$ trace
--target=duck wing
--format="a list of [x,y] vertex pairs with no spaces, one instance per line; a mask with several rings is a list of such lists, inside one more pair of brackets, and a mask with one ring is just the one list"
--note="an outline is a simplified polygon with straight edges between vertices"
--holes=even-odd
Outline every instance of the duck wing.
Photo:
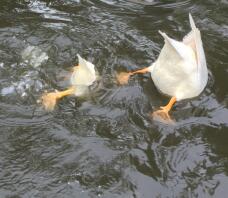
[[167,34],[160,31],[159,32],[163,37],[165,41],[165,45],[167,45],[173,49],[173,52],[176,54],[171,55],[174,57],[175,55],[175,58],[179,58],[181,60],[186,60],[192,62],[194,62],[193,56],[192,55],[193,53],[190,47],[185,45],[183,42],[180,42],[173,39],[168,36],[167,35]]
[[192,31],[182,39],[184,44],[189,46],[195,51],[197,62],[198,80],[199,78],[200,82],[204,82],[201,84],[206,84],[208,76],[207,71],[206,60],[202,42],[201,35],[200,31],[199,30],[196,26],[192,17],[190,13],[189,14],[189,19]]

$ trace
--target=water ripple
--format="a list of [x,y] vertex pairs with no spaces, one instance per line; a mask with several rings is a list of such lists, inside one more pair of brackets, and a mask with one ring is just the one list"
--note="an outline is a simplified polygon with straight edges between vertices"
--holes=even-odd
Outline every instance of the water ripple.
[[[2,0],[0,4],[1,17],[0,24],[0,119],[0,197],[141,197],[224,197],[228,180],[227,175],[228,155],[227,140],[228,136],[227,81],[227,5],[227,1],[204,1],[186,0],[182,1],[142,0],[84,0],[54,1],[32,0],[21,1],[17,0],[13,2]],[[188,15],[191,11],[197,25],[201,31],[209,69],[209,81],[207,87],[199,97],[176,103],[170,114],[176,121],[175,125],[165,125],[151,119],[150,113],[168,102],[168,98],[159,94],[148,74],[133,76],[127,86],[117,86],[115,79],[116,72],[134,70],[148,66],[156,59],[164,43],[157,30],[162,30],[172,37],[180,39],[189,31]],[[67,97],[59,101],[54,112],[45,112],[36,102],[45,90],[64,90],[68,85],[66,81],[70,68],[77,63],[77,52],[94,64],[100,76],[97,86],[91,88],[91,94],[84,98]]]

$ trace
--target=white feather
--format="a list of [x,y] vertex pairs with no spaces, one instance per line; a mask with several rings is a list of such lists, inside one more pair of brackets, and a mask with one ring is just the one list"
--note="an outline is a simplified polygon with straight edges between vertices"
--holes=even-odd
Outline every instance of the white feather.
[[88,91],[88,86],[92,85],[95,81],[97,77],[96,75],[95,68],[93,64],[89,62],[84,59],[78,54],[79,63],[72,75],[70,80],[72,85],[75,86],[75,94],[76,96],[80,96],[86,94]]
[[79,61],[79,65],[72,75],[71,78],[71,84],[74,85],[82,85],[89,86],[93,84],[93,83],[96,79],[96,75],[94,65],[91,63],[80,57],[82,56],[78,55],[77,54]]
[[157,88],[163,93],[170,96],[175,96],[177,100],[180,100],[197,96],[201,93],[206,85],[208,77],[206,62],[200,32],[196,27],[191,15],[189,13],[189,19],[192,30],[188,35],[184,37],[182,42],[174,40],[166,35],[165,33],[161,32],[160,33],[163,37],[165,41],[164,45],[157,60],[150,68],[152,78]]

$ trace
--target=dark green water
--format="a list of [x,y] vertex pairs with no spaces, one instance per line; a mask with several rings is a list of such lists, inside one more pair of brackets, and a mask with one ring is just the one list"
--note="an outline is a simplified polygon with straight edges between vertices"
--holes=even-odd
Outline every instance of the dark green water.
[[[114,198],[189,197],[226,197],[228,192],[228,57],[228,0],[188,0],[182,1],[140,0],[29,0],[0,0],[0,198],[7,198],[76,198],[97,197]],[[191,100],[178,102],[172,110],[172,116],[176,121],[176,126],[169,126],[150,120],[149,113],[168,102],[168,97],[159,94],[149,75],[137,76],[133,77],[127,86],[119,87],[115,82],[115,72],[142,68],[149,65],[156,59],[164,41],[158,33],[158,29],[179,40],[190,30],[188,19],[188,12],[191,12],[202,34],[209,72],[209,81],[205,90],[200,96]],[[101,77],[99,87],[87,98],[78,98],[70,97],[63,99],[52,113],[46,112],[35,102],[45,90],[63,89],[67,86],[64,79],[72,66],[77,63],[77,53],[94,63]]]

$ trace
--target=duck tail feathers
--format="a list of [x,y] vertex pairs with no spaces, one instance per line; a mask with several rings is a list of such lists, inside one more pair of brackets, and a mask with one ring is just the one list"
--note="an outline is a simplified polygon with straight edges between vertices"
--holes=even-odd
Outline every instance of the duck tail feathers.
[[189,13],[189,17],[190,25],[192,29],[193,30],[197,29],[197,28],[193,19],[192,15]]
[[165,33],[159,30],[158,32],[159,32],[164,39],[166,41],[170,43],[171,43],[171,38]]

